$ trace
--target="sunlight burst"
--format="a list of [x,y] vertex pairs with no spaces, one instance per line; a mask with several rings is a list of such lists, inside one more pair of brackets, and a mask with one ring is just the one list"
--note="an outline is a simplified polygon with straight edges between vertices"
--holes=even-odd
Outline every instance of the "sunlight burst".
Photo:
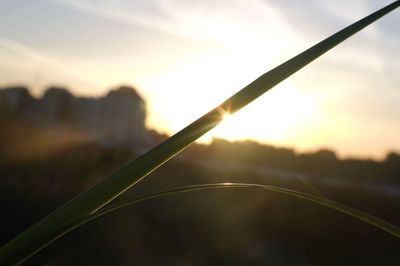
[[318,113],[316,108],[311,99],[305,96],[298,90],[285,81],[283,84],[272,90],[263,97],[244,109],[234,114],[225,113],[221,124],[211,132],[211,136],[226,139],[231,141],[249,139],[262,139],[267,141],[282,142],[295,135],[296,131],[302,130],[310,121],[316,117]]

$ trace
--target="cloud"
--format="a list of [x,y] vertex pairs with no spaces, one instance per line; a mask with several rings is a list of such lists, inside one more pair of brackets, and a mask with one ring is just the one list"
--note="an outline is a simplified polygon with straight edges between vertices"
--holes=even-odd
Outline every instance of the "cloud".
[[46,69],[46,73],[51,77],[51,73],[64,76],[68,80],[72,79],[73,80],[80,84],[91,87],[95,87],[94,82],[88,79],[87,76],[82,74],[81,72],[75,71],[70,67],[65,66],[61,61],[54,58],[29,47],[12,39],[8,38],[4,36],[0,36],[0,47],[5,50],[15,53],[24,57],[25,60],[20,62],[8,62],[13,65],[17,72],[18,65],[20,69],[29,62],[35,64],[42,69]]
[[168,32],[175,34],[177,32],[169,25],[168,18],[164,15],[167,15],[160,8],[161,6],[151,1],[146,2],[144,1],[125,1],[121,0],[113,1],[98,1],[88,0],[84,1],[72,0],[50,0],[53,2],[58,3],[70,8],[95,16],[127,24],[136,25],[140,25]]
[[171,0],[151,1],[147,4],[143,4],[143,1],[128,1],[124,0],[112,1],[95,1],[89,0],[85,1],[69,0],[52,0],[55,2],[66,6],[92,15],[119,22],[134,25],[140,25],[197,41],[226,45],[236,44],[244,40],[253,41],[255,45],[260,42],[260,39],[268,40],[269,42],[277,40],[287,40],[291,32],[286,23],[277,13],[262,1],[258,0],[249,2],[237,1],[191,1],[189,5],[186,1],[175,1]]

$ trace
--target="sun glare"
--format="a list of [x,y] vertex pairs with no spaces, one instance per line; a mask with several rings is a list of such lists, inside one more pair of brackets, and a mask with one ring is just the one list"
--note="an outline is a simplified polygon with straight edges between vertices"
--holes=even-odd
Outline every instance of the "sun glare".
[[[243,28],[234,27],[235,23],[229,27],[218,20],[211,31],[205,31],[211,35],[203,36],[201,31],[196,34],[197,38],[204,39],[202,48],[179,58],[166,69],[162,70],[158,73],[143,80],[143,87],[152,92],[147,96],[151,99],[148,126],[170,134],[174,134],[203,114],[216,106],[255,78],[280,62],[285,55],[283,47],[287,42],[279,42],[267,35],[262,38],[252,30],[254,25],[240,22]],[[222,124],[200,139],[199,142],[210,142],[213,137],[223,138],[230,140],[254,139],[264,142],[282,143],[306,120],[313,114],[313,106],[308,99],[288,82],[284,82],[269,92],[263,97],[232,116],[225,114]],[[215,27],[218,21],[222,23],[219,32]],[[225,29],[235,29],[233,35]],[[272,16],[274,11],[269,10]],[[279,37],[286,39],[284,35]]]
[[225,113],[221,124],[209,134],[213,137],[223,138],[231,141],[249,139],[255,139],[268,142],[269,141],[277,143],[285,142],[294,135],[296,131],[303,130],[307,123],[315,117],[317,113],[314,105],[310,99],[303,95],[286,81],[283,84],[272,90],[260,99],[242,110],[234,114]]
[[[214,65],[210,65],[207,55],[202,55],[201,59],[197,57],[177,65],[164,75],[160,75],[157,80],[153,79],[147,87],[165,87],[163,91],[159,92],[157,97],[153,97],[150,104],[162,107],[163,113],[153,113],[155,109],[150,106],[150,118],[148,122],[151,127],[166,128],[169,135],[178,131],[198,117],[219,104],[233,93],[229,88],[245,87],[247,76],[253,76],[249,72],[255,73],[260,72],[258,67],[241,70],[229,64],[217,60]],[[253,139],[263,142],[271,142],[277,144],[287,143],[290,139],[294,140],[296,132],[304,128],[310,120],[318,113],[312,100],[288,81],[285,81],[251,104],[233,115],[225,112],[222,124],[198,140],[204,143],[209,143],[214,137],[227,139],[232,141],[248,139]],[[229,78],[223,75],[219,75],[221,68],[229,73],[237,73]],[[177,105],[176,98],[182,99]],[[205,77],[200,79],[198,74]]]

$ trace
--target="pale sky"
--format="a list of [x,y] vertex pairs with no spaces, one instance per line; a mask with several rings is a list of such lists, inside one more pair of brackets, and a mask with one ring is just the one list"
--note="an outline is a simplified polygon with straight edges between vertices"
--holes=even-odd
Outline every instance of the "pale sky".
[[[391,2],[367,0],[344,1],[292,0],[251,0],[247,1],[233,0],[160,0],[156,1],[144,0],[0,0],[0,85],[27,84],[35,95],[40,95],[48,85],[59,84],[68,87],[74,94],[82,96],[101,96],[111,88],[123,84],[134,85],[147,102],[148,112],[147,126],[172,135],[265,72],[344,27]],[[400,56],[398,50],[400,46],[400,12],[396,10],[323,56],[266,94],[208,135],[232,139],[254,139],[264,143],[295,148],[300,151],[316,150],[322,147],[335,149],[342,158],[351,156],[382,158],[390,150],[400,151]]]

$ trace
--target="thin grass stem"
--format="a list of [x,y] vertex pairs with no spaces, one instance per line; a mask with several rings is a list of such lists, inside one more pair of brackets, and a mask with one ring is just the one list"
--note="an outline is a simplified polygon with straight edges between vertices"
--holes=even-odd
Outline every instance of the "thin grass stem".
[[166,190],[119,202],[101,209],[97,212],[84,217],[78,221],[68,226],[62,232],[62,233],[51,240],[44,246],[41,248],[44,248],[59,238],[79,227],[91,221],[124,208],[146,201],[156,199],[173,196],[184,193],[199,191],[204,191],[224,189],[254,189],[271,191],[312,202],[337,211],[362,221],[378,228],[400,239],[400,228],[386,221],[369,214],[365,212],[326,198],[307,193],[285,188],[274,186],[249,183],[212,183],[208,184],[201,184],[197,185],[181,186]]

